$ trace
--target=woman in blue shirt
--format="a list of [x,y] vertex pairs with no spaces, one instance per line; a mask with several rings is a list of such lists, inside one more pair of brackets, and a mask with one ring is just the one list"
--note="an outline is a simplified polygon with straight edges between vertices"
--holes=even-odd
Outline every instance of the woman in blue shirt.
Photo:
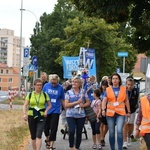
[[48,111],[47,120],[46,118],[46,123],[44,131],[46,138],[45,142],[47,143],[47,148],[50,148],[48,149],[53,150],[54,141],[56,141],[56,136],[58,127],[60,112],[61,114],[61,106],[64,105],[64,92],[63,88],[59,83],[59,76],[56,74],[53,74],[49,75],[49,80],[50,82],[45,84],[43,88],[43,91],[47,93],[49,95],[50,99],[50,101],[52,105],[51,109]]
[[76,138],[75,149],[78,150],[80,150],[79,149],[81,142],[82,130],[84,126],[85,120],[86,114],[85,116],[84,107],[90,106],[88,105],[90,104],[89,101],[88,96],[86,95],[83,96],[83,91],[81,87],[82,87],[82,80],[78,77],[76,77],[72,79],[72,89],[68,91],[67,92],[65,96],[65,101],[66,113],[67,121],[69,128],[69,144],[70,150],[74,150],[74,139],[75,129],[76,131]]

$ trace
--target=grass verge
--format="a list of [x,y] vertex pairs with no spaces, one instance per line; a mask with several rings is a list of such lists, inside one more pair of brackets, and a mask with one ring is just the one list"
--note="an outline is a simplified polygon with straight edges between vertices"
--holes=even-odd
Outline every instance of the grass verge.
[[0,150],[26,150],[29,143],[28,144],[29,138],[29,132],[27,123],[24,122],[22,118],[22,110],[15,110],[11,109],[13,110],[0,110],[0,144]]
[[[13,105],[23,105],[24,103],[24,101],[23,100],[16,97],[13,101],[13,103],[12,101]],[[8,99],[7,100],[1,101],[0,104],[9,104],[10,102]]]

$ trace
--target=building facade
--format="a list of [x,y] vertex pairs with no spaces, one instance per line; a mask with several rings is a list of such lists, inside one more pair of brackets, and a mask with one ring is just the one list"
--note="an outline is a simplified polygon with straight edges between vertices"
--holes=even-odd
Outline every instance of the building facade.
[[18,90],[19,84],[19,72],[18,67],[8,67],[6,64],[0,63],[0,91],[7,91],[10,87],[17,88]]
[[[6,29],[0,29],[0,63],[8,64],[6,65],[9,67],[18,67],[19,69],[20,63],[20,37],[14,35],[14,30]],[[23,48],[25,44],[25,40],[26,39],[22,38],[22,50],[23,52]],[[23,57],[22,55],[21,64],[23,64]]]
[[[20,69],[20,65],[23,66],[23,49],[25,44],[25,40],[26,39],[22,38],[22,47],[20,50],[20,37],[14,35],[14,30],[6,29],[0,29],[0,90],[3,91],[7,91],[10,87],[14,87],[17,88],[20,86],[19,83],[21,71]],[[20,60],[20,56],[22,50],[22,57]]]

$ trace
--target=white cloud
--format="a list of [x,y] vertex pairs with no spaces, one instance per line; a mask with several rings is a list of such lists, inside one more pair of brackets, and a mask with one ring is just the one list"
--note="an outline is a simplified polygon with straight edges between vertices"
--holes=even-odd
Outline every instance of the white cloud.
[[[33,13],[27,11],[23,11],[23,21],[22,32],[22,36],[25,37],[25,43],[26,45],[30,45],[30,43],[29,38],[32,33],[33,35],[33,29],[35,26],[36,20],[37,22],[36,18],[37,17],[38,21],[40,17],[44,12],[48,13],[50,13],[53,11],[54,7],[57,2],[57,0],[23,0],[23,9],[25,9],[33,12],[34,14],[31,14]],[[1,9],[0,10],[0,28],[5,28],[14,30],[16,36],[20,36],[20,32],[21,16],[21,10],[20,12],[21,4],[21,0],[2,0],[0,4]],[[34,13],[36,16],[36,17],[35,18]]]

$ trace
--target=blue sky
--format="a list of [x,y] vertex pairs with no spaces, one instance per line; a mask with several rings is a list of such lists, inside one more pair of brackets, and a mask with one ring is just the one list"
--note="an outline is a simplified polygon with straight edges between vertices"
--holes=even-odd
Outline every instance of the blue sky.
[[[29,37],[33,34],[33,29],[38,18],[39,21],[40,15],[41,17],[44,12],[49,13],[50,13],[53,11],[54,7],[57,2],[57,0],[23,0],[23,9],[29,10],[29,11],[24,11],[23,12],[23,20],[22,33],[22,37],[25,37],[25,46],[30,45]],[[14,30],[15,37],[16,36],[20,36],[20,32],[21,16],[21,10],[20,12],[21,4],[21,0],[4,0],[0,2],[0,29],[1,29],[5,28]],[[33,15],[31,12],[28,12],[31,11],[34,13]],[[35,13],[36,17],[34,16]],[[37,16],[37,20],[36,18]]]

